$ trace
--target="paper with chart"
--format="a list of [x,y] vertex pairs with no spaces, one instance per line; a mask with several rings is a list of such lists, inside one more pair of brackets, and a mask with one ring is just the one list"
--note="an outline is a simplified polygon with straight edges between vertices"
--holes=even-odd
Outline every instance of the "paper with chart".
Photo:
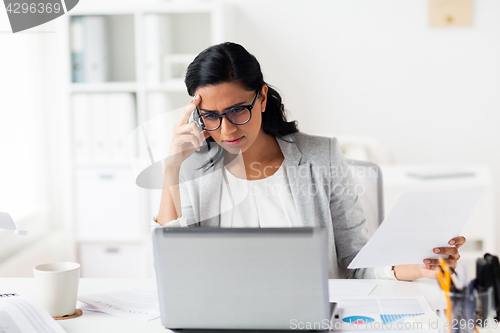
[[338,330],[347,330],[354,329],[359,330],[392,329],[399,328],[397,323],[404,323],[406,318],[416,317],[433,312],[430,306],[424,296],[396,296],[379,296],[357,297],[343,298],[338,301],[338,312],[339,316],[335,320],[333,327]]
[[77,307],[83,310],[101,312],[125,318],[147,321],[160,317],[159,303],[157,289],[154,287],[143,287],[135,289],[101,293],[82,296],[78,297],[78,302]]
[[431,251],[436,247],[448,247],[448,241],[454,237],[459,236],[474,208],[484,187],[483,186],[460,189],[430,192],[410,192],[402,194],[391,211],[373,235],[348,266],[349,269],[369,267],[390,266],[405,264],[422,264],[424,259],[439,257]]

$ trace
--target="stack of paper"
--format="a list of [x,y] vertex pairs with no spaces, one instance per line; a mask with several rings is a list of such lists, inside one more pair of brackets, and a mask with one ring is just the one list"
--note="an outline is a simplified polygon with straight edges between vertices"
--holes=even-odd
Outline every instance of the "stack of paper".
[[14,294],[10,294],[6,295],[0,295],[0,332],[5,333],[28,333],[35,332],[58,333],[65,333],[65,330],[36,302],[28,298],[19,296],[11,296]]
[[329,298],[330,302],[337,302],[339,299],[352,296],[365,296],[369,295],[372,290],[377,286],[377,283],[369,281],[348,279],[329,279]]
[[77,307],[83,310],[101,312],[120,317],[146,321],[157,319],[160,315],[158,296],[156,288],[152,287],[143,287],[131,290],[127,290],[94,294],[78,297],[79,301]]

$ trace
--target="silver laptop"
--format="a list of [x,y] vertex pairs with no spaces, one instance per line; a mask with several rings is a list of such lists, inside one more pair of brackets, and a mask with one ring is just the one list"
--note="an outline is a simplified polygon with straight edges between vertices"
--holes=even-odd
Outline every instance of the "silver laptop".
[[165,327],[172,329],[264,329],[283,330],[305,328],[305,323],[328,323],[331,317],[331,311],[328,295],[328,278],[326,262],[326,238],[324,230],[308,228],[159,228],[154,231],[153,239],[155,262],[162,322]]

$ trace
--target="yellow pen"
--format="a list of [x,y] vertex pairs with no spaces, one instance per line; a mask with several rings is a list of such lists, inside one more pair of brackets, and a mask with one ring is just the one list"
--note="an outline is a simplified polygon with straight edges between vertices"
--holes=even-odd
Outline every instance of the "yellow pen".
[[438,276],[442,282],[442,288],[445,293],[447,304],[448,331],[452,332],[451,331],[451,323],[452,319],[451,317],[452,309],[451,298],[449,294],[450,290],[451,279],[450,274],[449,268],[445,262],[440,256],[439,258],[439,262],[442,269],[444,273],[444,279],[443,276],[443,272],[442,274],[439,270],[438,275]]
[[445,290],[444,279],[443,274],[440,268],[438,267],[436,267],[437,279],[440,286],[443,291]]
[[441,257],[438,258],[441,268],[442,268],[445,275],[445,278],[448,284],[452,283],[451,282],[451,275],[450,268],[446,263]]

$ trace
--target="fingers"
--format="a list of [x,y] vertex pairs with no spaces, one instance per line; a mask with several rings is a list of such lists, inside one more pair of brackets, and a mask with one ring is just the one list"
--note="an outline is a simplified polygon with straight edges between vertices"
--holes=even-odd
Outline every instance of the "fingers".
[[198,151],[200,150],[200,145],[197,138],[191,134],[183,134],[185,135],[181,135],[177,136],[176,140],[176,144],[179,146],[180,146],[186,143],[191,143],[194,148]]
[[[423,264],[422,267],[423,268],[430,270],[434,270],[437,268],[435,267],[440,267],[438,260],[434,259],[425,259]],[[454,269],[456,268],[457,260],[451,259],[444,259],[445,263],[450,267]]]
[[194,125],[191,133],[196,137],[199,143],[199,146],[202,146],[205,138],[203,134],[200,131],[197,125],[193,123],[187,124],[189,125]]
[[201,146],[202,146],[204,141],[205,137],[199,130],[195,123],[187,123],[189,124],[182,125],[174,128],[175,139],[175,143],[179,146],[187,142],[191,142],[195,149],[199,151]]
[[184,107],[183,112],[180,118],[179,119],[179,125],[186,124],[190,121],[189,120],[191,114],[199,104],[201,100],[201,96],[198,94],[196,94],[188,105]]
[[[436,266],[440,266],[439,260],[437,259],[424,259],[423,263],[427,266],[434,266],[431,268],[435,268]],[[447,258],[443,260],[449,265],[453,262],[456,263],[457,260],[458,262],[458,259],[453,258],[449,257],[451,258]],[[460,257],[459,254],[458,257]]]
[[461,247],[466,241],[466,238],[462,236],[458,236],[453,238],[448,242],[451,246],[455,246],[457,248]]
[[[465,237],[461,236],[457,236],[452,239],[448,242],[452,247],[438,247],[433,249],[433,253],[445,256],[449,256],[444,260],[450,267],[455,268],[457,261],[461,258],[459,253],[458,248],[462,246],[466,241]],[[429,269],[434,269],[440,264],[438,259],[424,259],[423,263],[422,268]]]
[[201,145],[204,139],[203,135],[200,131],[197,125],[198,124],[191,122],[193,123],[189,123],[175,127],[174,130],[174,134],[178,135],[189,134],[190,134],[196,137],[196,138],[200,144]]
[[[204,130],[200,132],[198,126],[193,123],[192,125],[194,125],[194,129],[192,130],[193,136],[194,134],[197,138],[200,144],[200,146],[203,146],[203,142],[210,136],[210,133],[208,131]],[[190,125],[192,124],[187,124]]]
[[[433,251],[434,253],[442,255],[448,255],[448,258],[444,259],[444,260],[450,267],[455,268],[456,266],[456,262],[460,259],[460,255],[458,249],[453,247],[441,247],[439,248],[435,248]],[[426,269],[432,269],[440,265],[439,260],[440,259],[424,259],[423,263],[425,264]]]
[[425,268],[425,266],[422,266],[420,271],[421,271],[422,276],[426,278],[432,279],[436,279],[437,277],[437,273],[435,269],[434,268],[428,269],[430,268]]
[[438,248],[434,248],[433,251],[434,253],[442,255],[449,255],[450,257],[450,258],[458,260],[460,256],[459,253],[458,249],[454,247],[440,247]]

